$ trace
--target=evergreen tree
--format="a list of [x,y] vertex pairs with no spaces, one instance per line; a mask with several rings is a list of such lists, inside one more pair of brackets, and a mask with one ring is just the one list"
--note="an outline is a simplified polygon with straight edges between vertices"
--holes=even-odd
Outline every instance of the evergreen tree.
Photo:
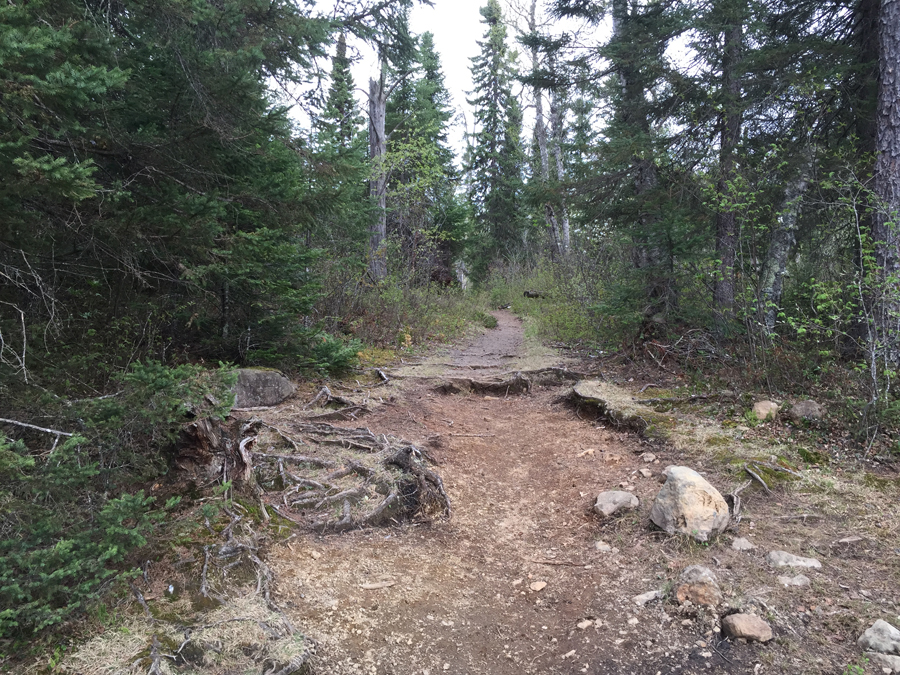
[[512,56],[506,41],[507,32],[498,0],[489,0],[481,10],[482,21],[487,27],[483,40],[479,42],[481,53],[472,59],[473,92],[469,104],[474,107],[475,131],[470,141],[470,153],[466,167],[469,174],[469,196],[474,212],[475,221],[483,236],[478,267],[484,268],[496,255],[512,255],[521,249],[523,243],[524,219],[521,207],[524,155],[520,140],[522,119],[521,107],[510,89],[515,74]]
[[351,71],[351,62],[347,55],[346,33],[340,32],[336,46],[335,55],[332,62],[331,83],[320,125],[322,130],[319,143],[343,150],[349,149],[358,136],[362,119],[354,95],[355,87]]

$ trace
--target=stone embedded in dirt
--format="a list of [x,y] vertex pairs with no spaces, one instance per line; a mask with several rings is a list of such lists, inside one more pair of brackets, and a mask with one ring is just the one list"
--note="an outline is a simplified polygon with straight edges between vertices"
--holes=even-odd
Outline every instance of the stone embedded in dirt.
[[639,606],[643,606],[653,601],[663,597],[663,592],[660,590],[654,590],[639,595],[632,598],[632,601]]
[[678,601],[683,604],[688,601],[696,605],[716,606],[722,601],[723,597],[718,585],[714,574],[709,568],[699,565],[692,565],[684,569],[680,576],[680,583],[675,594]]
[[750,641],[767,642],[773,638],[773,634],[771,628],[767,622],[755,615],[738,613],[727,616],[722,619],[722,629],[727,636],[734,638],[742,638]]
[[606,491],[599,494],[593,508],[596,513],[604,517],[608,517],[618,512],[635,509],[639,506],[639,501],[637,497],[629,492],[619,491]]
[[532,591],[538,592],[544,589],[547,585],[547,583],[542,581],[537,581],[539,582],[534,582],[529,586]]
[[585,630],[595,624],[592,620],[585,620],[578,623],[577,627],[582,630]]
[[313,559],[317,560],[321,558],[322,554],[318,551],[312,550],[311,552],[310,550],[310,555]]
[[651,478],[653,474],[651,470],[644,468],[643,468],[639,470],[639,472],[644,478]]
[[776,418],[780,408],[777,404],[771,401],[764,400],[755,403],[752,410],[758,421],[766,421],[770,418],[774,420]]
[[806,568],[821,568],[821,564],[818,560],[794,555],[784,551],[771,551],[766,558],[771,565],[778,567],[784,566]]
[[615,549],[609,544],[601,540],[595,542],[595,548],[597,551],[606,553],[613,552]]
[[810,586],[811,580],[804,575],[800,574],[793,577],[785,576],[778,576],[777,579],[784,587],[803,587]]
[[368,583],[360,584],[360,588],[364,590],[376,590],[389,588],[397,584],[395,581],[384,581],[382,582]]
[[678,533],[688,535],[699,541],[704,542],[723,531],[730,523],[730,515],[728,506],[718,491],[693,469],[681,466],[670,466],[665,469],[666,482],[660,490],[650,512],[650,520],[670,535]]
[[837,544],[847,545],[854,544],[859,542],[864,541],[864,538],[860,536],[849,536],[838,541]]
[[605,462],[613,463],[617,463],[622,461],[622,456],[618,454],[608,453],[604,453],[603,458]]
[[277,405],[295,392],[295,387],[282,373],[276,370],[254,369],[239,369],[237,382],[234,389],[235,393],[235,400],[234,407],[239,408],[264,407]]
[[639,457],[646,463],[650,463],[654,462],[657,458],[655,454],[649,452],[645,452]]
[[865,651],[879,652],[885,654],[891,654],[900,655],[900,630],[880,618],[868,629],[864,632],[857,642],[858,646]]
[[791,408],[789,415],[793,420],[798,421],[803,419],[812,420],[818,420],[822,418],[823,414],[822,406],[813,400],[805,400],[794,404]]
[[900,673],[900,656],[888,655],[876,652],[865,652],[865,655],[873,664],[882,669],[882,672],[888,674],[896,674]]
[[749,551],[754,549],[757,547],[751,542],[745,538],[740,537],[733,540],[732,545],[732,549],[739,551]]

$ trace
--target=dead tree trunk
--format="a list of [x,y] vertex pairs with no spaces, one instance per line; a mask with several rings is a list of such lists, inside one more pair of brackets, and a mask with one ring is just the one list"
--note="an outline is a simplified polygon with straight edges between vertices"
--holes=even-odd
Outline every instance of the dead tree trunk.
[[[540,183],[543,190],[549,190],[550,170],[550,164],[546,123],[545,124],[543,92],[538,86],[533,87],[535,111],[535,126],[534,130],[535,140],[537,144],[540,164],[539,171]],[[557,255],[562,253],[563,247],[558,219],[553,205],[549,201],[545,201],[544,206],[545,219],[550,229],[553,247],[552,254]],[[528,31],[533,34],[537,32],[536,0],[532,0],[526,18]],[[531,46],[532,71],[537,71],[540,65],[540,59],[537,47]],[[544,195],[545,200],[550,195]]]
[[[564,122],[566,95],[564,91],[559,89],[554,89],[551,94],[550,109],[551,133],[552,145],[555,162],[556,179],[558,186],[563,183],[565,176],[562,147],[565,131]],[[561,251],[564,255],[568,252],[570,245],[570,223],[565,198],[561,193],[559,199],[559,230]]]
[[384,245],[387,232],[387,221],[386,198],[387,175],[385,161],[387,151],[385,126],[387,95],[383,71],[379,79],[370,78],[369,99],[369,145],[373,174],[369,187],[370,196],[376,205],[376,215],[370,227],[369,256],[369,273],[377,283],[386,277],[387,271]]

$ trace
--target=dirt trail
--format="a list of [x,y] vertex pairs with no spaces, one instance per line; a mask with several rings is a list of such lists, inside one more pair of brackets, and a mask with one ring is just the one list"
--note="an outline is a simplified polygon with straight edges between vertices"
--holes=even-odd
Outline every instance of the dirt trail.
[[[278,575],[277,599],[298,627],[319,642],[318,669],[321,673],[421,674],[617,673],[754,672],[756,648],[746,645],[740,654],[726,653],[729,643],[715,640],[718,651],[707,646],[702,636],[716,637],[699,618],[682,626],[660,607],[639,609],[630,601],[634,595],[660,587],[678,562],[679,552],[655,544],[656,535],[635,524],[638,516],[601,527],[589,511],[597,492],[623,484],[646,502],[658,491],[659,464],[644,465],[638,457],[645,450],[635,438],[578,418],[571,410],[551,403],[559,390],[537,387],[527,396],[438,395],[428,379],[413,379],[395,393],[396,404],[378,408],[364,423],[375,433],[390,433],[429,448],[437,457],[454,510],[451,522],[364,531],[332,536],[303,535],[271,551],[269,560]],[[420,371],[507,370],[506,364],[528,360],[520,323],[508,312],[497,312],[499,325],[465,347],[422,365]],[[594,546],[602,536],[615,549],[604,554]],[[649,465],[655,477],[645,479],[636,471]],[[675,458],[660,456],[662,467]]]

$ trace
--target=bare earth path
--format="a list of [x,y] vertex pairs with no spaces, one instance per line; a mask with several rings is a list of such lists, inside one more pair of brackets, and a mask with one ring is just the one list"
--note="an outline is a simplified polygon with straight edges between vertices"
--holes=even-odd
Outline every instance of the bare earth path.
[[[643,464],[638,455],[646,450],[637,439],[579,418],[569,409],[552,403],[559,389],[537,389],[527,396],[438,395],[429,379],[410,379],[395,394],[395,405],[382,406],[364,421],[373,432],[397,435],[430,449],[441,461],[440,470],[453,503],[453,520],[432,525],[363,531],[331,536],[304,535],[271,551],[269,560],[278,577],[277,600],[301,630],[319,642],[316,671],[335,675],[357,673],[404,675],[550,673],[600,673],[778,672],[759,669],[756,646],[731,651],[699,616],[682,620],[657,605],[639,609],[630,598],[659,586],[685,564],[679,550],[657,544],[660,537],[630,520],[601,526],[589,511],[597,492],[624,484],[645,502],[656,494],[659,469],[678,459],[661,454],[657,464]],[[527,359],[519,321],[509,313],[497,312],[500,326],[438,360],[444,372],[468,371],[468,376],[504,372]],[[602,537],[614,551],[599,552],[594,544]],[[636,471],[648,465],[655,475],[646,479]]]

